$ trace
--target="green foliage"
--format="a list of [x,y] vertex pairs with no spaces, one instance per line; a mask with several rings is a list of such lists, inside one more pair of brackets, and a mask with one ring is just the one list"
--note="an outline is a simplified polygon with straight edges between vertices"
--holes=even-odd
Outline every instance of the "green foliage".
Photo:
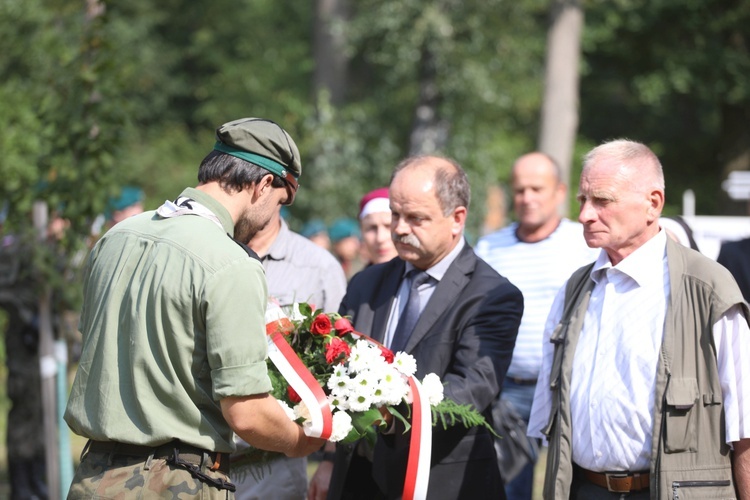
[[[335,108],[312,88],[314,2],[274,2],[270,0],[198,2],[167,0],[156,3],[145,0],[107,4],[105,14],[86,20],[83,2],[68,0],[0,1],[0,38],[5,52],[0,64],[1,175],[0,198],[10,199],[16,224],[27,215],[34,197],[45,196],[53,207],[63,206],[79,234],[123,182],[142,186],[147,194],[146,207],[152,208],[195,182],[198,165],[211,146],[215,126],[241,116],[264,116],[279,122],[300,145],[303,164],[300,195],[290,213],[294,229],[313,216],[328,220],[354,214],[361,194],[388,181],[391,168],[406,154],[419,93],[418,69],[426,50],[434,56],[440,118],[450,125],[445,154],[456,158],[468,170],[475,200],[467,226],[470,233],[479,229],[485,185],[507,181],[512,160],[535,147],[541,96],[549,2],[541,0],[364,0],[352,3],[348,20],[333,27],[344,34],[350,63],[346,103]],[[748,0],[655,0],[585,1],[586,14],[579,147],[622,135],[645,141],[663,155],[670,193],[689,187],[717,191],[720,177],[711,161],[720,153],[724,106],[747,107],[750,99],[749,62],[745,29],[750,13]],[[710,196],[698,196],[699,210],[711,212]]]
[[432,408],[432,416],[433,426],[440,422],[444,429],[460,424],[467,428],[480,426],[489,430],[493,435],[498,436],[492,426],[487,422],[485,418],[470,405],[461,405],[450,399],[445,399]]
[[[53,210],[60,211],[70,221],[72,236],[64,241],[73,241],[88,234],[91,219],[102,210],[116,182],[115,160],[126,120],[126,109],[118,98],[120,76],[112,55],[108,16],[83,12],[83,3],[67,1],[47,2],[33,1],[23,3],[7,1],[0,4],[0,37],[5,39],[9,54],[0,68],[3,84],[0,90],[0,118],[3,134],[1,155],[6,159],[0,167],[5,182],[0,187],[0,197],[10,202],[9,219],[12,228],[26,223],[33,199],[44,199]],[[34,40],[31,44],[19,42],[23,40]]]
[[[586,9],[586,29],[583,42],[584,54],[584,76],[581,83],[581,134],[597,143],[604,139],[625,136],[646,142],[659,154],[665,169],[668,202],[679,206],[682,191],[692,187],[697,193],[697,209],[699,213],[716,213],[721,192],[719,185],[725,174],[723,163],[731,159],[733,149],[750,150],[747,138],[747,112],[750,101],[750,57],[746,27],[750,19],[750,1],[693,0],[688,2],[676,0],[619,0],[615,2],[596,0],[588,3]],[[733,122],[729,118],[733,108],[746,118]],[[672,206],[666,211],[677,211]]]

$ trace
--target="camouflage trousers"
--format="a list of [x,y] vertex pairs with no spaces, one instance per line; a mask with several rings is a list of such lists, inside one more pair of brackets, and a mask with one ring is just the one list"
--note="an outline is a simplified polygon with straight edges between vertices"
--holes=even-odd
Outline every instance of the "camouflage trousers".
[[[87,452],[77,469],[67,496],[68,500],[87,499],[210,499],[234,499],[234,493],[203,482],[192,476],[190,472],[167,462],[165,458],[158,458],[145,459],[141,457],[121,456],[103,452]],[[208,466],[203,466],[200,471],[211,477],[228,481],[227,475],[219,471],[211,471]]]

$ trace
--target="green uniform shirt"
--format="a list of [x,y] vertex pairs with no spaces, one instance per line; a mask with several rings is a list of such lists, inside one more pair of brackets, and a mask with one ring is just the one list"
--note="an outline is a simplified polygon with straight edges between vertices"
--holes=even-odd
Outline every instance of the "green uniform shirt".
[[74,432],[91,439],[157,446],[174,439],[209,450],[227,452],[234,450],[233,433],[220,413],[220,398],[265,393],[271,389],[265,363],[267,351],[264,316],[267,299],[267,287],[262,265],[227,235],[233,233],[233,223],[227,211],[215,199],[196,189],[187,189],[182,193],[209,208],[221,221],[223,229],[209,219],[194,214],[165,219],[152,211],[131,217],[107,232],[90,253],[84,280],[84,301],[80,324],[83,340],[82,355],[64,418]]

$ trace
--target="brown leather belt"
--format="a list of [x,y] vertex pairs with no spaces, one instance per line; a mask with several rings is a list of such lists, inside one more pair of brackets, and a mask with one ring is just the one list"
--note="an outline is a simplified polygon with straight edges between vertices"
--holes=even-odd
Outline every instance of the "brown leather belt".
[[[179,458],[198,466],[207,465],[212,471],[219,471],[228,475],[230,468],[230,458],[228,453],[212,452],[183,443],[177,440],[154,447],[110,441],[98,441],[90,440],[87,446],[88,451],[96,453],[108,453],[114,456],[124,456],[141,457],[145,459],[150,456],[156,459],[169,459],[174,457],[176,450]],[[208,456],[210,463],[203,463],[204,454]]]
[[631,473],[629,472],[612,472],[602,473],[591,471],[575,465],[575,468],[585,480],[598,486],[607,489],[611,492],[624,493],[648,489],[650,484],[650,475],[648,471]]

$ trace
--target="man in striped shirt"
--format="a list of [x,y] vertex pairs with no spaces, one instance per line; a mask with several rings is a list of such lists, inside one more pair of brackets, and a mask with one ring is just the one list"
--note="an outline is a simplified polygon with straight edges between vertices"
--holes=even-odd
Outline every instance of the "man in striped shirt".
[[[521,290],[524,297],[525,307],[511,363],[501,393],[501,399],[507,400],[527,423],[542,358],[542,338],[545,322],[556,293],[574,270],[596,259],[598,251],[588,247],[583,237],[581,225],[559,216],[559,208],[565,202],[567,189],[560,177],[560,169],[553,159],[543,153],[533,152],[522,156],[515,162],[512,173],[513,204],[517,222],[480,239],[476,247],[476,253]],[[529,463],[515,478],[506,478],[506,494],[509,500],[526,500],[531,499],[534,463]]]

